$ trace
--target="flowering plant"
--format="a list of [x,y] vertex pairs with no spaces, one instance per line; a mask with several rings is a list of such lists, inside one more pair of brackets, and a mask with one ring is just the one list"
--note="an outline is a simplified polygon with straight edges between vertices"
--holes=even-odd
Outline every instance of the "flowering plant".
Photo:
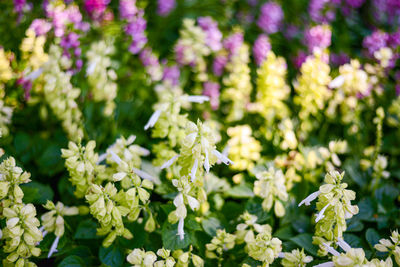
[[400,154],[400,5],[398,0],[36,0],[0,0],[0,266],[74,266],[197,267],[210,266],[361,267],[400,266],[400,164],[397,159]]

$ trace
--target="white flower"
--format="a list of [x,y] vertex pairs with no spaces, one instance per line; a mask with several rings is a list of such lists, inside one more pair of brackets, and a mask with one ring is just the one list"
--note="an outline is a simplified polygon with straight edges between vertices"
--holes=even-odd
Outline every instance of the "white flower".
[[57,252],[57,248],[59,241],[60,237],[58,236],[56,236],[55,240],[53,242],[48,254],[48,258],[50,258],[51,257],[53,253]]
[[175,162],[179,155],[176,155],[170,159],[161,166],[161,169],[164,169],[169,167]]
[[336,242],[338,246],[339,245],[345,252],[347,252],[351,249],[350,245],[341,238],[338,238],[338,242]]
[[341,75],[339,75],[330,82],[329,85],[330,88],[337,88],[343,85],[345,81],[345,76]]
[[158,120],[162,112],[161,110],[156,110],[152,115],[147,123],[144,128],[144,130],[146,130],[151,127],[153,127]]
[[193,166],[191,170],[190,177],[191,175],[191,181],[194,182],[196,178],[196,173],[198,166],[198,161],[199,160],[195,159]]
[[319,195],[320,193],[320,191],[317,191],[313,193],[308,196],[308,197],[301,201],[298,205],[299,207],[304,204],[307,206],[309,206],[311,201],[315,200]]
[[341,254],[333,248],[328,245],[329,244],[324,243],[323,244],[326,248],[328,252],[332,254],[334,256],[338,256]]
[[199,103],[202,104],[203,102],[208,101],[210,100],[208,96],[188,96],[187,99],[189,102]]
[[315,222],[317,222],[325,217],[324,214],[325,210],[329,207],[330,203],[328,203],[318,214],[315,220]]
[[178,231],[177,235],[179,235],[181,241],[182,240],[184,239],[184,218],[180,218],[179,220],[178,227]]
[[234,162],[229,159],[226,155],[222,154],[218,151],[217,150],[213,150],[214,155],[217,156],[218,159],[222,162],[227,165],[232,164],[233,166]]
[[190,206],[192,210],[196,210],[198,209],[200,205],[198,200],[195,198],[191,196],[187,196],[188,201],[189,205]]

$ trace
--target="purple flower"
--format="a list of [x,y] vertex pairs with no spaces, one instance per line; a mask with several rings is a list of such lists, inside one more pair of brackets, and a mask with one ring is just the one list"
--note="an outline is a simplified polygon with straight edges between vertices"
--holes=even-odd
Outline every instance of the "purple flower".
[[85,0],[84,4],[84,8],[89,15],[89,16],[95,20],[97,20],[101,18],[106,9],[108,4],[109,4],[110,0]]
[[317,25],[307,30],[305,34],[305,41],[309,52],[313,52],[314,48],[317,48],[324,49],[330,46],[331,42],[331,31],[328,25]]
[[45,20],[43,19],[37,19],[33,20],[29,28],[30,28],[35,31],[35,33],[37,36],[44,35],[51,29],[51,24]]
[[293,63],[295,67],[295,68],[299,69],[304,62],[305,62],[307,58],[307,54],[303,51],[300,51],[295,58],[294,57]]
[[353,8],[358,8],[362,6],[365,1],[366,0],[346,0],[346,3]]
[[262,63],[266,58],[268,53],[271,49],[271,45],[267,36],[263,34],[260,34],[254,43],[253,48],[253,55],[257,65],[260,66]]
[[163,73],[163,77],[162,79],[169,82],[174,86],[178,85],[179,83],[180,74],[180,70],[178,66],[176,65],[172,65],[174,66],[165,66],[164,69]]
[[162,73],[161,69],[160,64],[157,57],[150,48],[145,48],[140,52],[139,57],[143,65],[146,69],[147,72],[150,76],[153,81],[159,81],[162,77]]
[[279,4],[278,4],[274,2],[266,2],[261,8],[261,12],[257,22],[257,25],[268,34],[276,33],[279,29],[284,16],[284,14]]
[[206,43],[210,48],[213,51],[217,51],[221,49],[222,47],[221,41],[222,39],[222,34],[218,28],[218,23],[214,21],[211,17],[199,17],[198,19],[198,23],[199,25],[203,30],[206,34]]
[[350,58],[346,53],[342,52],[338,54],[334,53],[331,53],[330,56],[330,61],[333,65],[338,66],[343,65],[350,62]]
[[203,95],[208,96],[210,97],[210,101],[211,107],[213,110],[217,110],[219,106],[219,100],[220,90],[219,92],[220,87],[219,83],[213,82],[208,81],[203,84]]
[[121,0],[119,4],[119,6],[120,18],[123,19],[129,20],[131,19],[137,14],[138,10],[136,6],[136,0]]
[[125,32],[132,37],[132,42],[129,48],[129,50],[132,54],[136,54],[139,53],[147,42],[147,38],[145,34],[145,31],[147,23],[143,16],[144,16],[144,12],[143,10],[139,10],[136,16],[132,18],[125,28]]
[[363,43],[364,49],[365,47],[368,51],[368,55],[373,58],[374,53],[382,48],[387,46],[387,43],[389,39],[389,35],[387,33],[377,30],[379,31],[375,31],[370,35],[364,38]]
[[389,40],[389,46],[394,49],[396,49],[399,45],[400,47],[400,30],[399,30],[395,32],[391,34],[390,33]]
[[[335,1],[327,0],[311,0],[309,6],[309,13],[311,18],[314,22],[321,23],[329,23],[335,19],[335,13],[336,5],[338,4],[336,0]],[[340,0],[339,3],[340,5]]]
[[28,11],[32,9],[32,4],[30,3],[26,3],[26,0],[15,0],[13,1],[14,5],[14,12],[18,14],[18,22],[22,19],[23,15],[26,11]]
[[223,42],[223,45],[226,50],[228,50],[230,55],[236,54],[240,48],[242,46],[244,37],[243,38],[243,33],[239,32],[236,32],[227,37]]
[[228,58],[224,55],[217,55],[214,59],[212,68],[213,70],[214,75],[215,75],[218,77],[222,75],[226,64],[227,64],[228,60]]
[[174,9],[176,4],[175,1],[176,0],[158,0],[158,6],[157,13],[161,16],[166,16]]

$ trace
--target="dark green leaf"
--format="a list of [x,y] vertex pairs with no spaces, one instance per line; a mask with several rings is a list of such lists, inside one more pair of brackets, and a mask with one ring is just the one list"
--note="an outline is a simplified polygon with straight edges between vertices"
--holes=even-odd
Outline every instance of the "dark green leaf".
[[108,266],[115,267],[122,266],[122,265],[124,261],[124,255],[120,248],[118,247],[114,244],[106,248],[102,246],[100,247],[99,254],[100,261]]
[[215,236],[216,234],[217,229],[219,229],[223,228],[221,225],[220,221],[216,218],[212,217],[211,218],[205,219],[202,222],[202,226],[204,230],[207,234],[211,236]]
[[84,261],[80,257],[73,255],[65,258],[59,263],[58,267],[81,267],[86,266]]
[[314,256],[317,256],[317,251],[318,251],[317,247],[312,244],[312,235],[308,233],[304,233],[296,236],[290,239],[293,242],[301,248],[304,248],[306,251]]
[[379,242],[380,238],[380,237],[377,231],[371,228],[368,228],[366,232],[366,239],[370,245],[372,247]]

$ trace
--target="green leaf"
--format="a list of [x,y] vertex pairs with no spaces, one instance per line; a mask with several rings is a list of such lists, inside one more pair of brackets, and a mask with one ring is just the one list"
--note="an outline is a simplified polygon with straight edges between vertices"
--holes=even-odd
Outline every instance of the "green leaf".
[[121,249],[115,245],[110,246],[106,248],[104,247],[100,247],[99,254],[100,261],[108,266],[114,267],[122,266],[124,261],[124,255]]
[[81,258],[77,256],[73,255],[65,258],[59,263],[58,267],[81,267],[85,266],[85,264],[82,258]]
[[276,231],[273,235],[273,236],[277,237],[282,240],[289,240],[294,234],[292,230],[292,228],[289,224],[289,226],[286,226],[282,227]]
[[34,181],[23,185],[21,185],[21,187],[24,193],[24,197],[23,200],[25,203],[42,204],[46,204],[47,200],[52,200],[54,195],[53,191],[49,185],[45,185]]
[[225,195],[234,198],[249,198],[254,196],[253,190],[249,184],[241,184],[236,186],[235,186],[228,190]]
[[172,250],[182,249],[186,248],[195,241],[195,236],[194,238],[193,233],[194,232],[185,230],[184,240],[181,240],[177,233],[178,224],[171,225],[170,223],[166,222],[165,222],[162,228],[162,240],[164,248]]
[[90,219],[86,219],[88,220],[81,221],[79,224],[74,236],[75,239],[96,239],[100,238],[96,233],[97,223]]
[[351,234],[344,233],[344,239],[351,247],[356,248],[362,247],[361,238],[360,239],[357,235]]
[[212,217],[209,218],[202,221],[202,226],[204,230],[208,235],[212,236],[212,237],[216,235],[217,228],[218,229],[219,229],[223,228],[220,221],[216,218]]
[[366,232],[366,239],[372,248],[373,246],[379,242],[380,238],[380,237],[377,231],[371,228],[368,228]]
[[314,256],[317,256],[317,251],[318,251],[317,247],[312,244],[312,235],[308,233],[304,233],[296,236],[290,239],[293,242],[301,248],[304,248],[306,251]]
[[355,218],[353,217],[348,223],[346,232],[358,232],[363,230],[364,229],[364,225],[361,221],[353,219]]

